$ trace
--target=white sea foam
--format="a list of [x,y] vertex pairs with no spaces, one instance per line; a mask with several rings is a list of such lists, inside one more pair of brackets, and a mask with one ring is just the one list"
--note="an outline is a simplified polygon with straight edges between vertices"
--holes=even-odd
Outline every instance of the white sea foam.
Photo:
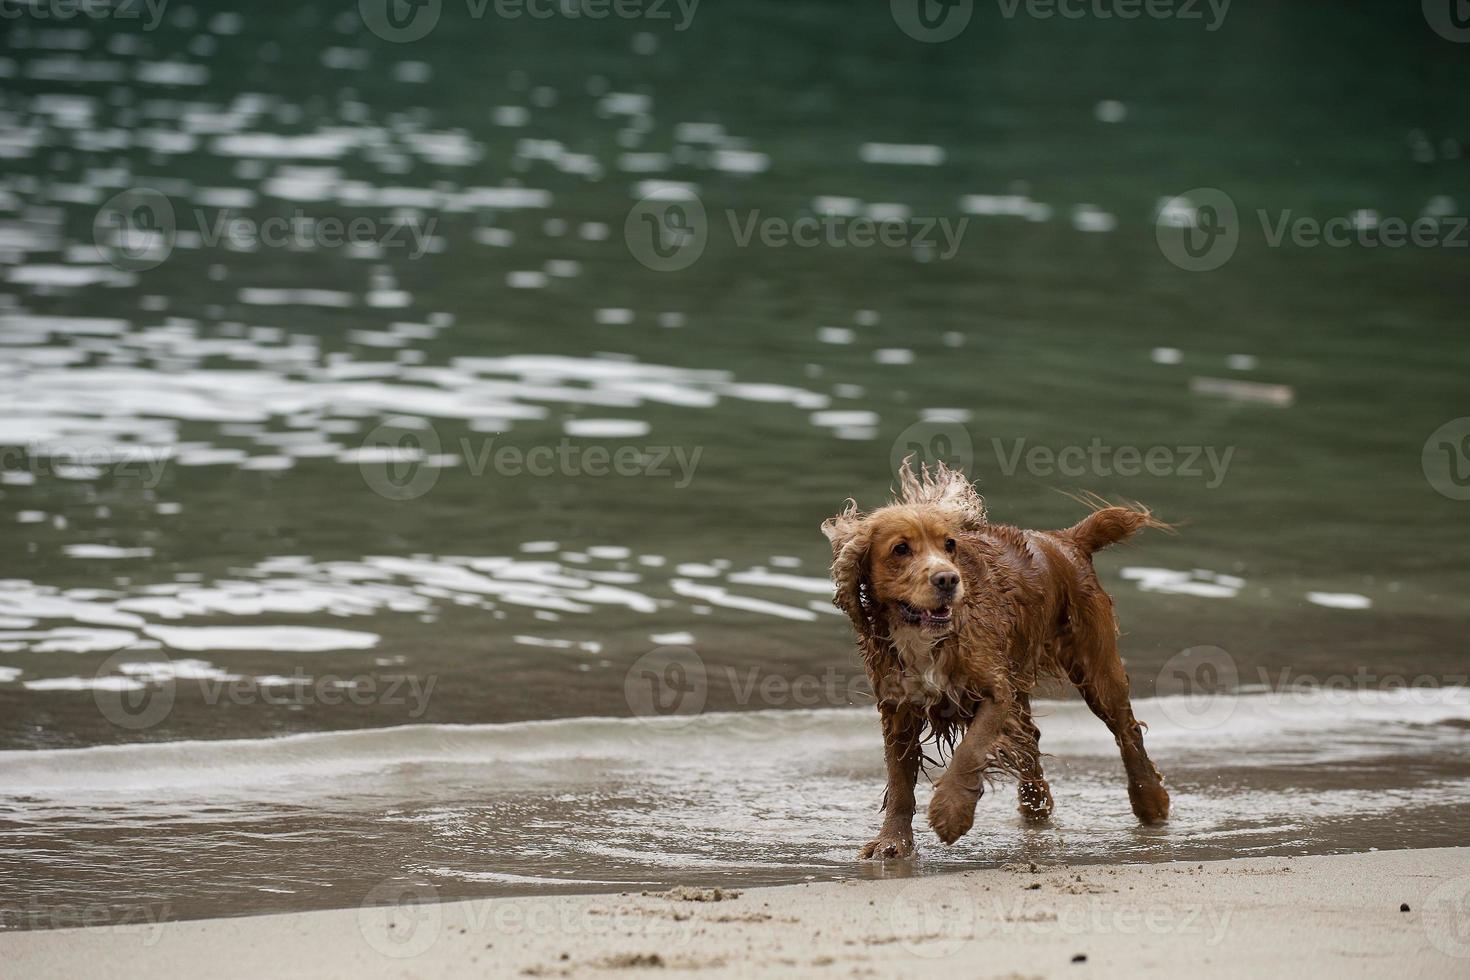
[[1194,596],[1206,598],[1234,598],[1245,584],[1237,577],[1214,573],[1207,570],[1184,571],[1151,567],[1131,566],[1122,568],[1121,574],[1124,579],[1137,582],[1141,590]]
[[946,158],[945,151],[939,146],[924,144],[863,143],[859,151],[859,158],[866,163],[917,166],[938,166],[944,163]]
[[81,653],[110,652],[130,647],[138,642],[137,635],[126,630],[73,627],[64,627],[46,630],[26,631],[0,631],[0,649],[38,653]]
[[62,549],[68,557],[88,559],[128,559],[153,557],[154,549],[147,547],[128,548],[97,544],[75,544],[66,546]]
[[359,631],[314,627],[258,626],[177,627],[173,626],[148,626],[143,630],[147,635],[159,640],[170,648],[187,651],[226,650],[251,650],[285,652],[313,652],[366,649],[376,646],[380,640],[377,634]]
[[579,419],[567,421],[564,425],[564,430],[568,435],[592,438],[636,438],[648,435],[652,427],[646,422],[637,420],[617,419]]
[[1311,603],[1328,608],[1347,609],[1366,609],[1371,607],[1372,603],[1369,597],[1354,593],[1335,593],[1314,591],[1307,593],[1306,598]]
[[803,621],[815,621],[816,615],[812,610],[733,593],[721,586],[698,583],[684,579],[674,579],[671,584],[676,594],[700,600],[716,606],[769,615],[784,619]]

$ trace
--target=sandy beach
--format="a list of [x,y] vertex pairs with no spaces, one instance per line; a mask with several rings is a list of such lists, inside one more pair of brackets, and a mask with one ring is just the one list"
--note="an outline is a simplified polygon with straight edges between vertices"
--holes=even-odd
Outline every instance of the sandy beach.
[[1071,976],[1290,975],[1296,977],[1464,976],[1470,967],[1470,847],[1289,858],[1253,858],[1204,863],[1069,867],[1017,864],[986,871],[751,889],[740,892],[685,888],[665,892],[422,903],[415,887],[385,886],[375,898],[394,904],[310,913],[18,933],[0,937],[0,960],[6,977],[138,977],[163,975],[233,977],[695,976]]

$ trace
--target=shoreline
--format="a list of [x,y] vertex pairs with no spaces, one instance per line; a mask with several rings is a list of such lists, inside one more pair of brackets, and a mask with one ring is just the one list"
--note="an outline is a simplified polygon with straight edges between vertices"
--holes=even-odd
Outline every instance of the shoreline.
[[1009,865],[992,869],[903,877],[904,865],[890,865],[893,877],[744,889],[675,888],[668,891],[478,899],[429,904],[413,886],[388,881],[371,896],[380,905],[315,912],[0,934],[0,959],[16,977],[206,975],[219,977],[364,976],[739,976],[755,972],[807,976],[947,976],[976,972],[1000,976],[1240,974],[1311,976],[1463,976],[1470,967],[1470,847],[1136,865]]

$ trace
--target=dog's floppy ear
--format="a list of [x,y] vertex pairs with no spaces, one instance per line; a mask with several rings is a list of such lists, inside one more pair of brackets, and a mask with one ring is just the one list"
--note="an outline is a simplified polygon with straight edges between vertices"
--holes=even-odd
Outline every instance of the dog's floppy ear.
[[847,614],[860,634],[872,633],[869,589],[866,579],[871,532],[867,517],[858,510],[855,501],[849,499],[847,506],[843,511],[823,522],[821,530],[831,543],[833,550],[831,577],[834,584],[834,605]]

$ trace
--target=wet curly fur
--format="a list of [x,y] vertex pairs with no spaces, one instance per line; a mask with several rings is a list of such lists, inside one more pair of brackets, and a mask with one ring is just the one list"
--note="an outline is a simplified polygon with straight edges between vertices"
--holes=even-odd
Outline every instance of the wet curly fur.
[[904,857],[913,853],[914,788],[920,769],[931,761],[923,747],[928,742],[948,765],[937,783],[927,816],[941,841],[951,844],[969,829],[986,782],[1000,776],[1017,779],[1022,815],[1040,821],[1049,817],[1053,803],[1040,763],[1039,734],[1030,713],[1030,693],[1042,675],[1067,677],[1114,734],[1123,756],[1133,809],[1141,821],[1153,823],[1166,819],[1170,799],[1143,747],[1141,726],[1133,716],[1126,673],[1117,651],[1113,604],[1093,571],[1091,554],[1146,527],[1168,528],[1142,507],[1110,507],[1093,497],[1094,512],[1070,529],[1037,532],[989,523],[981,496],[963,474],[940,465],[915,472],[905,459],[898,493],[889,505],[864,514],[853,501],[821,526],[833,549],[834,603],[851,619],[881,715],[888,777],[882,831],[862,852],[862,857]]

